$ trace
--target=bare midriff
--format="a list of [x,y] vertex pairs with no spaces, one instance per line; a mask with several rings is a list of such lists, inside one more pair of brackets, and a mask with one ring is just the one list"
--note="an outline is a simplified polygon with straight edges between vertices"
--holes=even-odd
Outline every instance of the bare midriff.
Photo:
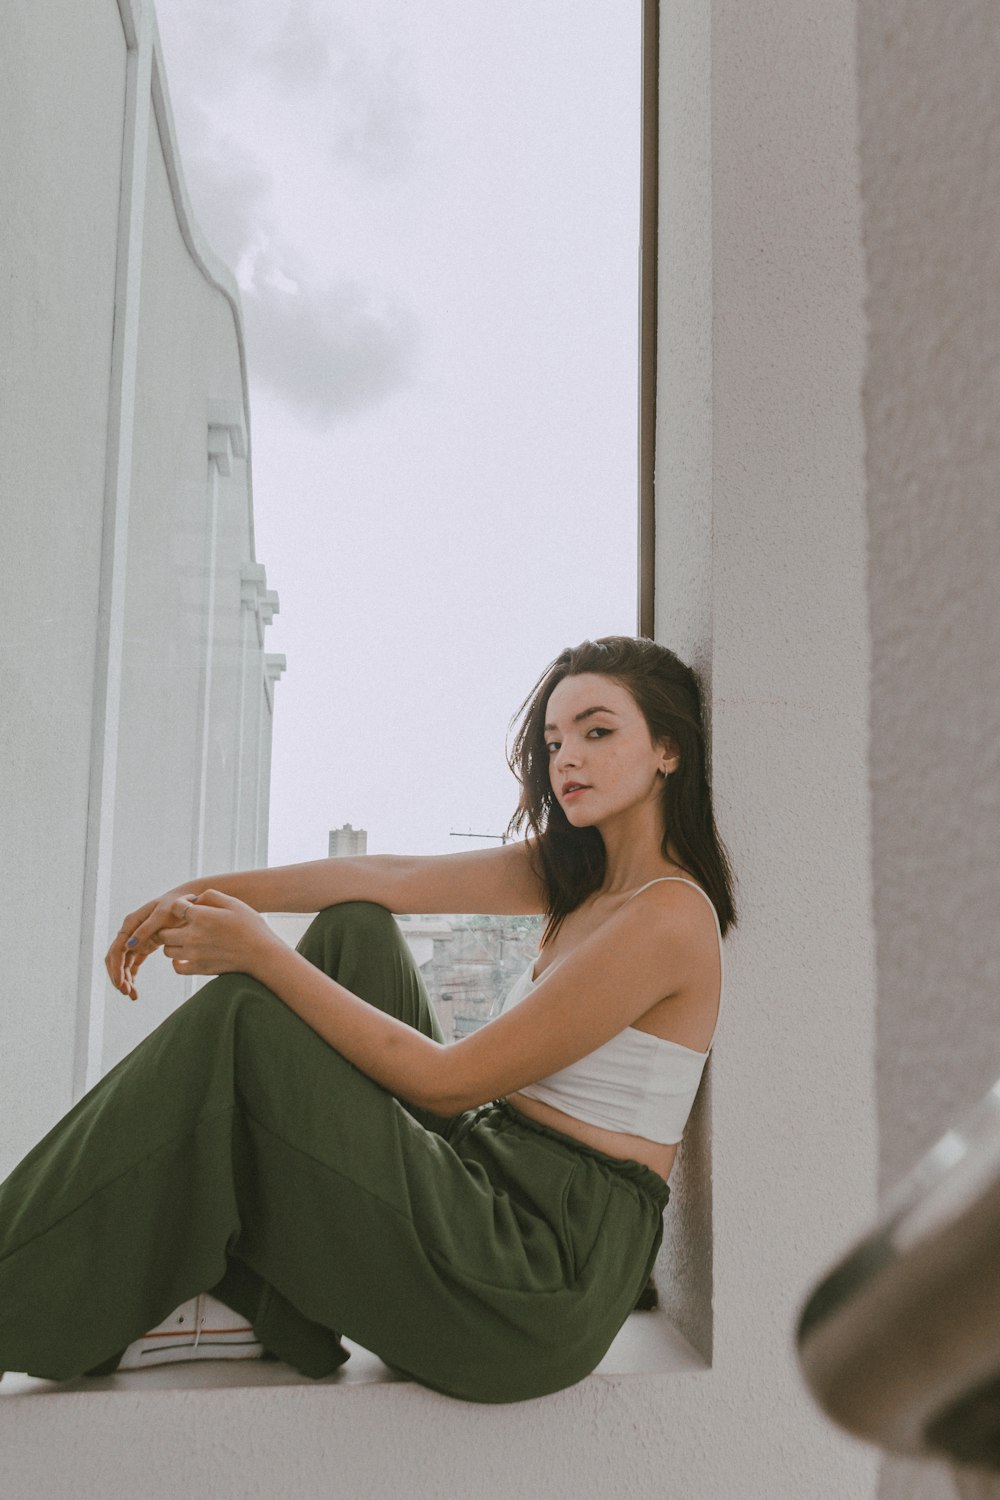
[[636,1160],[650,1168],[665,1180],[669,1178],[678,1144],[661,1144],[648,1139],[602,1128],[569,1115],[539,1100],[515,1092],[507,1096],[508,1103],[537,1123],[547,1126],[606,1154],[625,1160]]

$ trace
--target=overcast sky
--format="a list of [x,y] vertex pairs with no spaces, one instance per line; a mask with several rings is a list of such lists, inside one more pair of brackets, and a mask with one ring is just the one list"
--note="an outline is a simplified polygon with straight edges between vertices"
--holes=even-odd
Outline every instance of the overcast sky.
[[248,346],[257,555],[282,603],[265,648],[287,655],[287,672],[276,688],[269,863],[325,856],[328,830],[348,821],[369,831],[369,852],[455,852],[477,846],[453,831],[502,832],[518,792],[503,757],[509,719],[543,668],[565,644],[636,627],[636,438],[640,0],[363,0],[155,0],[189,198],[208,241],[240,281]]

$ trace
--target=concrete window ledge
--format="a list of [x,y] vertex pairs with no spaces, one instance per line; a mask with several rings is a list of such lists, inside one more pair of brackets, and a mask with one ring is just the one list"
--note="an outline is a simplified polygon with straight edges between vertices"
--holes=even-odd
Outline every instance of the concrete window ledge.
[[[135,1394],[157,1391],[217,1390],[265,1387],[352,1388],[393,1384],[411,1387],[415,1384],[394,1372],[375,1355],[345,1338],[352,1357],[342,1368],[319,1380],[313,1380],[280,1361],[242,1360],[195,1360],[61,1382],[8,1372],[0,1382],[0,1398],[60,1394],[82,1395],[112,1392]],[[589,1380],[620,1376],[673,1375],[706,1371],[707,1364],[661,1312],[633,1313]]]
[[0,1384],[0,1493],[8,1500],[177,1500],[386,1500],[403,1494],[414,1500],[592,1500],[661,1494],[677,1433],[687,1429],[669,1414],[698,1407],[701,1387],[711,1374],[660,1312],[635,1314],[598,1370],[573,1387],[536,1400],[496,1405],[453,1400],[398,1376],[356,1345],[346,1365],[315,1382],[277,1361],[195,1361],[67,1382],[51,1382],[9,1373]]

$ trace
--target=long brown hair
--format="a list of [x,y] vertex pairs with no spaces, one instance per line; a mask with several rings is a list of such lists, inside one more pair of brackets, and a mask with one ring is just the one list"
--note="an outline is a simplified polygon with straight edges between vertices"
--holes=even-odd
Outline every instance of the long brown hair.
[[667,648],[644,638],[608,636],[563,650],[546,669],[511,721],[522,719],[507,761],[521,785],[519,804],[507,830],[512,836],[525,827],[535,839],[539,874],[547,891],[549,921],[542,944],[554,936],[565,917],[600,887],[606,871],[606,850],[597,828],[576,828],[570,823],[552,790],[544,725],[547,702],[556,685],[566,677],[592,672],[614,680],[628,690],[644,717],[654,744],[665,740],[680,753],[679,767],[665,778],[661,796],[664,831],[661,849],[665,859],[672,841],[683,866],[701,882],[715,906],[723,935],[738,922],[733,899],[734,879],[727,852],[715,825],[708,776],[701,689],[696,673]]

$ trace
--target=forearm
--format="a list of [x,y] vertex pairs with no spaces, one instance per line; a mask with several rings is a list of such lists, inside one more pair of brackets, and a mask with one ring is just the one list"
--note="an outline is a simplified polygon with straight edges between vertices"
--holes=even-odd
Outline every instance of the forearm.
[[263,944],[251,960],[251,972],[334,1048],[376,1082],[408,1102],[442,1115],[457,1113],[465,1104],[452,1098],[449,1085],[449,1048],[362,1000],[276,938]]
[[314,912],[345,901],[366,900],[390,906],[398,869],[406,861],[402,857],[384,855],[324,859],[296,864],[199,877],[186,881],[178,888],[195,895],[210,888],[231,895],[260,912]]
[[526,842],[448,855],[371,855],[321,860],[266,869],[198,876],[173,889],[197,895],[210,888],[233,896],[259,911],[311,912],[349,900],[371,901],[397,913],[478,912],[505,914],[535,914],[547,911],[547,893],[534,865],[530,843]]

